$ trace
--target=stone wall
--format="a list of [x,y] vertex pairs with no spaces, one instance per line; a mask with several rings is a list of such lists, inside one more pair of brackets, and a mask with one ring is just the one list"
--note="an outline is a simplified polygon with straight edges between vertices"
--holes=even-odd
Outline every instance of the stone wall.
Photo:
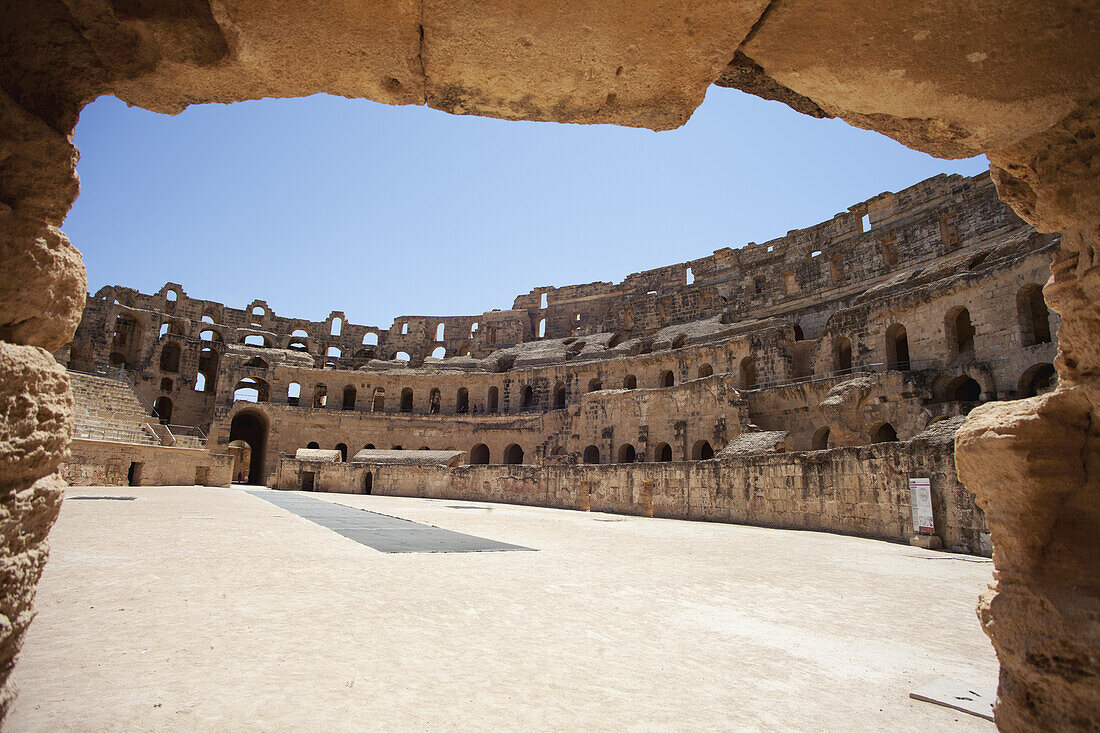
[[[992,550],[984,516],[967,490],[957,481],[951,444],[914,441],[818,451],[740,456],[706,461],[592,466],[464,466],[457,468],[413,466],[374,466],[372,494],[489,501],[650,516],[834,532],[907,543],[913,534],[908,482],[909,477],[931,478],[936,531],[946,549],[989,556]],[[340,477],[333,472],[329,490],[361,494],[366,467],[348,464]],[[289,478],[283,488],[300,488]]]
[[[109,485],[116,486],[134,485],[149,486],[162,486],[195,485],[228,487],[231,483],[233,463],[231,456],[213,453],[203,449],[178,448],[77,439],[71,443],[69,458],[61,465],[61,477],[70,485],[85,486]],[[131,464],[139,464],[132,481],[130,475]]]

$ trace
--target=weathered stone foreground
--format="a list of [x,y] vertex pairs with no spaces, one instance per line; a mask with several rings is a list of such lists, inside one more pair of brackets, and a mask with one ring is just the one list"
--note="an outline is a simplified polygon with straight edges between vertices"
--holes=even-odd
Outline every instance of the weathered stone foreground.
[[1061,316],[1058,391],[1030,400],[976,410],[956,441],[961,478],[986,508],[996,550],[998,588],[981,612],[1003,665],[997,719],[1003,730],[1094,729],[1100,716],[1100,450],[1097,446],[1100,361],[1100,185],[1097,132],[1100,97],[1100,21],[1095,3],[887,3],[833,0],[607,4],[538,2],[317,4],[185,0],[167,5],[133,2],[22,0],[0,9],[0,252],[5,266],[0,282],[0,519],[3,523],[0,679],[6,679],[30,617],[33,590],[44,561],[45,535],[60,502],[54,473],[65,452],[70,399],[64,376],[48,355],[70,339],[84,303],[85,279],[78,253],[58,229],[78,190],[71,133],[82,106],[103,93],[169,113],[192,103],[328,92],[394,103],[425,103],[447,111],[513,118],[628,124],[666,130],[683,122],[735,55],[740,69],[722,79],[813,113],[817,110],[889,135],[911,147],[947,157],[987,151],[1001,196],[1040,231],[1064,234],[1046,299]]

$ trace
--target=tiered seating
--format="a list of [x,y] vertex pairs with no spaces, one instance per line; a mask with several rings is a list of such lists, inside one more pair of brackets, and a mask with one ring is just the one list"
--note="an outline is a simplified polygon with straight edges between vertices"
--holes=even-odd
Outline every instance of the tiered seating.
[[127,382],[70,371],[69,375],[75,400],[74,419],[74,438],[155,445],[160,445],[161,441],[149,423],[153,420],[132,387]]

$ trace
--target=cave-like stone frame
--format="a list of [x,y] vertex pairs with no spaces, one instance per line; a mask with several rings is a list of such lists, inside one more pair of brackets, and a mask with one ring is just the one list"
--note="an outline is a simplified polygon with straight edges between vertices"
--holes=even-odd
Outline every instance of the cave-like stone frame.
[[686,121],[712,83],[739,88],[816,116],[833,116],[885,134],[915,149],[948,158],[987,152],[1000,196],[1040,231],[1063,233],[1044,297],[1061,316],[1058,390],[1040,397],[978,407],[956,438],[958,473],[986,513],[995,548],[995,585],[980,600],[979,615],[1002,664],[996,718],[1002,730],[1095,729],[1100,723],[1100,385],[1100,124],[1100,15],[1094,2],[1035,3],[1024,0],[890,3],[867,0],[640,0],[628,7],[596,2],[390,0],[356,12],[346,3],[248,3],[243,0],[16,0],[0,10],[0,461],[0,720],[13,699],[7,681],[32,614],[33,594],[47,557],[46,537],[60,509],[62,484],[56,473],[71,437],[72,398],[65,372],[49,355],[71,338],[85,301],[86,281],[80,255],[59,229],[78,191],[72,135],[81,107],[105,93],[149,109],[172,114],[193,103],[298,96],[320,92],[504,118],[611,123],[670,130]]

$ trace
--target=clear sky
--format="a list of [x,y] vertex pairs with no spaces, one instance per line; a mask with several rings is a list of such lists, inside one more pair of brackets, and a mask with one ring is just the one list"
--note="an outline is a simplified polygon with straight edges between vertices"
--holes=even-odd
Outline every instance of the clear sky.
[[388,327],[396,315],[459,315],[510,307],[514,297],[537,286],[621,280],[630,273],[704,256],[719,248],[761,242],[819,222],[883,191],[896,191],[941,172],[971,175],[989,168],[985,157],[948,162],[909,150],[881,135],[850,127],[839,120],[817,120],[734,90],[711,88],[706,101],[680,130],[657,133],[629,128],[501,121],[327,96],[192,107],[174,118],[127,107],[115,98],[102,98],[85,109],[76,131],[82,192],[63,228],[84,256],[91,292],[113,283],[153,293],[167,281],[179,282],[189,295],[242,308],[255,298],[266,300],[277,315],[323,320],[333,310],[343,310],[352,323]]

